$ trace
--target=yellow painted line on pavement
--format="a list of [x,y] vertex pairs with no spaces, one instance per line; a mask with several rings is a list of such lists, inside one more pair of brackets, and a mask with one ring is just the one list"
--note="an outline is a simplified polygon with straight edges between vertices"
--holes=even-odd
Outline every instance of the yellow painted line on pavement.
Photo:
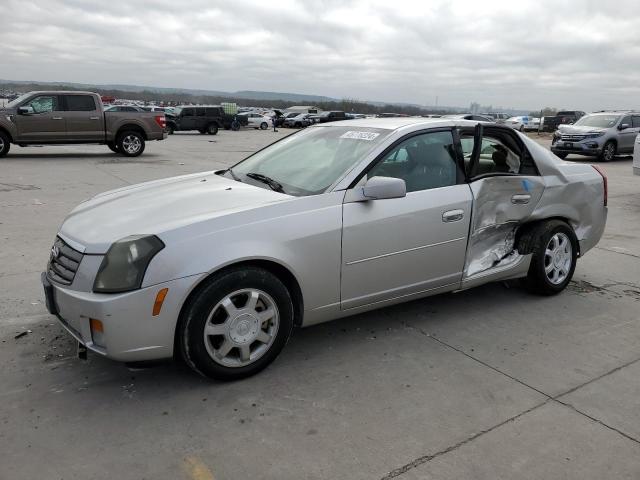
[[184,460],[185,467],[191,479],[196,480],[216,480],[213,474],[211,471],[201,460],[194,456],[187,456]]

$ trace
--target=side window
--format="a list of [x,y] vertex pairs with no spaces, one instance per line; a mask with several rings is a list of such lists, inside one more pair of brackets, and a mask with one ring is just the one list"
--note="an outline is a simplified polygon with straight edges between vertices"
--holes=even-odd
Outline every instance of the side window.
[[529,175],[536,175],[536,168],[528,153],[525,152],[524,158],[520,151],[515,150],[510,146],[508,142],[497,137],[492,137],[485,135],[482,140],[479,160],[474,172],[469,172],[472,153],[474,145],[474,138],[470,136],[465,136],[461,138],[461,144],[463,152],[465,164],[465,168],[471,178],[473,177],[495,173],[505,173]]
[[196,108],[195,111],[195,116],[201,117],[205,116],[205,108]]
[[66,105],[67,111],[92,111],[96,110],[95,102],[93,97],[89,95],[65,95]]
[[417,135],[409,138],[402,142],[393,149],[368,172],[368,178],[375,176],[384,176],[404,179],[406,184],[407,192],[411,192],[455,185],[457,176],[457,167],[452,132],[434,132]]
[[220,113],[218,109],[214,108],[205,108],[206,116],[220,116]]
[[193,117],[194,115],[194,110],[190,108],[186,108],[182,110],[182,116],[187,117]]
[[620,123],[620,125],[625,124],[627,124],[630,128],[632,125],[632,123],[631,116],[625,116]]
[[35,97],[22,106],[27,108],[31,114],[32,113],[36,114],[47,113],[59,110],[58,105],[58,97],[54,95],[43,95]]
[[632,119],[632,124],[633,128],[640,128],[640,116],[633,116]]

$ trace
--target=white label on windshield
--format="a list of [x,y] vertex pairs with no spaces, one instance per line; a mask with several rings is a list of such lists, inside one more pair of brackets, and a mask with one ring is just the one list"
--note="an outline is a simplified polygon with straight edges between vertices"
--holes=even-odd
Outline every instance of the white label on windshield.
[[353,131],[349,131],[340,136],[340,138],[345,138],[361,140],[371,141],[375,139],[376,137],[380,135],[379,133],[369,132]]

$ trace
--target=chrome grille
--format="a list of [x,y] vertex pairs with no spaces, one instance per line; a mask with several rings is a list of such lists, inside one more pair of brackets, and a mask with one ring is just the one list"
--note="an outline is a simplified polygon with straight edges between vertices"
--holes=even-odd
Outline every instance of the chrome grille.
[[48,275],[49,279],[57,283],[65,285],[71,285],[74,279],[80,263],[83,257],[82,253],[75,250],[71,247],[59,237],[56,237],[51,253],[48,265]]
[[562,134],[561,136],[561,140],[564,141],[569,141],[578,142],[584,140],[587,136],[583,134]]

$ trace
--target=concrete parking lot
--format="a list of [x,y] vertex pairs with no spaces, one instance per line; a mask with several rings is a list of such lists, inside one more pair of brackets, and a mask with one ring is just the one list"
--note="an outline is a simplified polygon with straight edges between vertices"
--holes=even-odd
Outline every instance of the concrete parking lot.
[[[0,163],[0,448],[0,479],[377,479],[639,479],[640,467],[640,177],[633,177],[630,157],[603,165],[609,177],[609,220],[602,243],[579,261],[573,282],[563,294],[550,298],[536,297],[512,285],[492,284],[468,291],[421,300],[298,331],[273,365],[256,377],[233,383],[210,382],[171,362],[139,371],[90,355],[88,361],[77,360],[73,342],[46,311],[39,279],[61,220],[77,203],[99,192],[140,181],[225,167],[290,131],[226,131],[214,136],[183,133],[147,145],[146,153],[133,159],[117,156],[102,146],[15,148]],[[570,161],[593,162],[586,158],[568,157]]]

